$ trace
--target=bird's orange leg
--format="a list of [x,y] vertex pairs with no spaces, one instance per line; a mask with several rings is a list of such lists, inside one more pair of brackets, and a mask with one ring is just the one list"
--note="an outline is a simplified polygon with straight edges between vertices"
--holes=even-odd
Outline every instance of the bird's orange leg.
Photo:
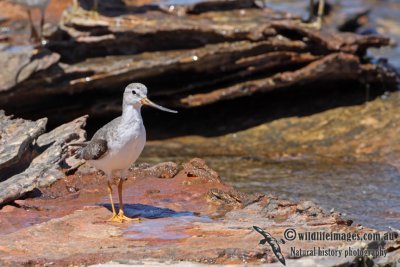
[[114,204],[112,194],[112,190],[113,192],[111,185],[109,181],[107,181],[109,196],[112,209],[113,215],[108,221],[115,222],[120,222],[120,221],[116,212]]
[[119,204],[119,211],[118,216],[121,221],[121,222],[126,221],[136,221],[140,222],[140,218],[130,218],[126,216],[125,216],[124,212],[122,196],[123,186],[123,179],[120,179],[118,184],[118,188]]

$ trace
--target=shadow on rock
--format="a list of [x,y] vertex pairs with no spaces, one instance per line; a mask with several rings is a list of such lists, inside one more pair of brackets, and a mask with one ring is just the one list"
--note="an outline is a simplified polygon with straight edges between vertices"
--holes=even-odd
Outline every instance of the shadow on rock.
[[[125,204],[124,207],[125,214],[129,217],[137,217],[149,219],[165,218],[170,217],[193,216],[193,212],[187,211],[181,212],[177,212],[171,209],[167,208],[162,208],[150,205],[140,204]],[[98,204],[104,207],[111,211],[111,204]],[[119,206],[117,203],[115,206],[116,210],[119,210]]]

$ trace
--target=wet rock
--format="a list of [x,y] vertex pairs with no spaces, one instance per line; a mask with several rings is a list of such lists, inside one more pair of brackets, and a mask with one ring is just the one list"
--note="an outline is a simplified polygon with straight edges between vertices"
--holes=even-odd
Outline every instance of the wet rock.
[[[42,189],[43,194],[58,192],[58,198],[33,198],[17,202],[23,207],[0,213],[0,264],[4,266],[53,264],[59,266],[86,265],[110,262],[118,263],[157,262],[184,262],[224,264],[264,264],[278,262],[269,246],[258,245],[263,236],[251,229],[253,225],[259,226],[278,240],[283,240],[285,229],[292,228],[299,232],[312,231],[351,233],[356,232],[362,234],[373,230],[366,228],[361,229],[337,223],[333,215],[323,211],[310,202],[297,204],[271,196],[259,195],[255,197],[238,192],[233,188],[213,179],[202,185],[186,183],[194,178],[188,177],[183,170],[170,179],[162,179],[131,172],[124,188],[125,209],[128,216],[138,216],[145,219],[140,223],[113,224],[105,221],[111,216],[105,180],[94,174],[81,175],[76,174],[57,181],[52,187]],[[293,265],[300,266],[310,263],[314,265],[333,266],[352,262],[355,258],[323,257],[302,257],[291,255],[291,246],[306,249],[327,245],[321,241],[300,241],[296,239],[280,245],[287,262]],[[349,241],[332,240],[328,245],[333,248],[356,247],[367,246]],[[65,189],[66,185],[82,188],[79,193],[71,193]],[[394,255],[398,250],[398,245],[391,243],[387,248]],[[194,158],[190,164],[204,167],[204,161]],[[214,215],[219,209],[226,211],[214,219]],[[208,172],[199,172],[206,176],[198,179],[208,180]],[[316,215],[309,213],[310,209],[315,209]],[[101,203],[96,206],[87,206],[94,203]],[[383,260],[377,257],[376,262]]]
[[216,172],[206,165],[206,163],[203,159],[195,158],[187,162],[182,164],[184,173],[189,177],[197,177],[201,178],[206,179],[209,181],[214,181],[221,182],[220,178],[217,172]]
[[296,211],[300,213],[301,214],[305,212],[312,216],[316,216],[316,215],[321,213],[322,212],[321,208],[311,201],[303,201],[297,205]]
[[161,192],[160,190],[156,189],[149,189],[151,190],[147,190],[145,194],[148,195],[157,194]]
[[[109,205],[105,180],[94,174],[82,175],[78,174],[72,175],[58,181],[51,187],[42,189],[43,195],[58,194],[57,198],[40,197],[18,201],[20,207],[1,213],[0,218],[4,226],[0,231],[0,265],[5,266],[30,264],[43,265],[51,263],[58,266],[85,265],[104,263],[109,261],[127,263],[151,259],[157,262],[176,261],[223,264],[263,264],[277,262],[269,246],[258,245],[263,236],[250,229],[253,225],[257,225],[279,240],[283,238],[286,228],[293,228],[297,231],[316,231],[350,233],[356,232],[361,234],[372,231],[366,227],[362,229],[337,223],[335,216],[320,209],[311,202],[297,204],[271,196],[260,195],[254,196],[241,193],[219,181],[210,180],[202,185],[186,183],[194,178],[188,177],[183,170],[170,179],[161,179],[132,171],[124,187],[125,211],[128,216],[138,216],[145,219],[140,223],[113,224],[105,222],[111,214]],[[306,249],[326,244],[321,241],[309,242],[294,240],[280,245],[287,262],[301,265],[306,263],[335,265],[353,261],[355,258],[323,257],[308,258],[291,255],[291,247],[299,247]],[[329,243],[330,247],[362,246],[353,242],[336,240]],[[204,166],[204,160],[194,159],[185,165]],[[394,255],[399,249],[395,242],[386,247]],[[80,193],[72,193],[65,189],[67,185],[80,188]],[[208,180],[208,172],[202,172],[205,176],[198,179]],[[319,214],[311,214],[310,210],[316,210]],[[86,206],[94,203],[102,203],[96,206]],[[220,216],[214,218],[216,211]]]
[[225,191],[215,188],[213,188],[207,192],[206,197],[210,204],[216,205],[223,206],[223,209],[227,210],[233,208],[242,208],[253,203],[261,201],[264,196],[265,195],[257,193],[251,194],[245,194],[235,190]]
[[1,154],[2,162],[0,170],[3,176],[0,185],[0,205],[22,197],[26,193],[38,188],[47,186],[64,177],[60,165],[64,160],[68,160],[68,156],[63,149],[66,144],[73,141],[81,141],[85,140],[85,132],[83,128],[86,122],[86,117],[79,118],[69,123],[62,125],[48,133],[44,133],[47,119],[42,119],[35,122],[22,120],[4,116],[4,112],[2,112],[1,123],[4,127],[1,134],[2,138]]
[[211,189],[207,194],[207,199],[214,204],[221,205],[226,205],[231,206],[234,208],[239,208],[243,207],[243,206],[240,193],[236,191],[226,192],[223,191],[218,189]]

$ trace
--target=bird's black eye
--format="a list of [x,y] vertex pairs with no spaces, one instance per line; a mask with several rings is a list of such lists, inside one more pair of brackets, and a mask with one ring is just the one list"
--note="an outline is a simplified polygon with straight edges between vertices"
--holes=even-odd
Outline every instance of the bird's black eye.
[[135,95],[137,94],[135,90],[132,90],[132,94]]

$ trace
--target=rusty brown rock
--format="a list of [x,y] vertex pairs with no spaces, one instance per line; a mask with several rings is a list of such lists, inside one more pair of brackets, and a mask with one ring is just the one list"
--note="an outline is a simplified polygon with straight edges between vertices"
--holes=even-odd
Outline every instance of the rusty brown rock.
[[[265,264],[277,261],[269,246],[257,245],[263,237],[252,229],[252,225],[257,225],[279,240],[284,237],[285,228],[295,228],[297,232],[314,231],[349,233],[374,233],[371,229],[348,226],[337,220],[338,214],[326,213],[312,203],[306,202],[297,204],[274,197],[261,195],[256,198],[238,192],[231,187],[215,181],[209,181],[199,185],[188,183],[193,179],[182,171],[172,179],[161,179],[154,177],[137,176],[133,179],[134,172],[130,173],[124,192],[125,200],[125,210],[129,216],[139,216],[145,219],[140,223],[115,224],[105,222],[111,214],[109,208],[105,180],[95,175],[73,175],[58,181],[50,188],[42,188],[42,194],[47,197],[27,199],[18,202],[19,207],[0,213],[0,265],[5,266],[54,264],[58,266],[87,265],[112,261],[129,263],[177,261],[222,264]],[[335,257],[297,257],[291,254],[291,247],[309,249],[326,244],[321,241],[300,241],[296,239],[280,245],[287,262],[293,265],[310,264],[328,266],[352,263],[354,256],[346,259]],[[224,196],[222,201],[234,205],[234,209],[227,204],[224,212],[213,218],[218,209],[209,199],[210,191],[215,196]],[[329,243],[330,247],[335,248],[351,246],[362,248],[363,244],[351,241],[340,241],[336,240]],[[391,251],[392,257],[398,252],[399,247],[395,239],[387,243],[386,249]],[[65,189],[67,185],[81,188],[78,192],[72,193]],[[378,258],[373,261],[393,262],[382,258]],[[254,198],[250,202],[244,203],[244,198]],[[99,206],[87,206],[99,202]],[[198,178],[207,181],[207,176]],[[200,162],[199,158],[191,161]]]
[[243,206],[240,193],[236,192],[238,191],[233,191],[227,192],[217,189],[212,189],[208,191],[206,196],[208,201],[212,203],[211,204],[232,206],[234,208],[242,208]]
[[239,209],[249,205],[256,202],[261,202],[265,195],[259,193],[251,194],[245,194],[236,190],[223,190],[216,188],[211,188],[206,194],[206,201],[211,205],[217,206],[217,211],[211,216],[215,217],[219,217],[224,214],[228,211],[235,209]]
[[[361,63],[358,57],[351,54],[343,53],[334,53],[317,60],[295,71],[285,72],[279,73],[266,78],[242,82],[229,87],[218,89],[208,93],[193,94],[180,100],[182,105],[191,107],[200,106],[213,103],[218,101],[236,98],[244,96],[248,96],[256,93],[272,91],[281,88],[289,87],[298,84],[312,83],[318,81],[358,80],[363,79],[372,83],[381,80],[381,69],[373,65]],[[394,81],[398,75],[393,70],[387,73]]]
[[[52,114],[52,119],[66,122],[84,113],[105,116],[98,107],[106,105],[116,113],[120,109],[112,103],[119,103],[119,88],[132,81],[138,80],[151,85],[152,96],[174,106],[194,107],[234,98],[296,86],[307,82],[311,85],[316,82],[327,83],[333,80],[337,81],[358,80],[362,82],[385,82],[389,88],[395,81],[395,74],[386,68],[360,60],[368,48],[389,45],[389,39],[379,36],[364,36],[347,33],[331,33],[315,31],[298,22],[298,18],[287,13],[258,8],[253,1],[206,1],[182,7],[175,5],[173,9],[186,11],[176,13],[169,7],[153,5],[137,7],[134,2],[110,0],[100,4],[100,16],[96,18],[83,16],[86,11],[80,10],[76,13],[66,9],[60,24],[60,31],[52,37],[47,47],[50,51],[38,62],[31,59],[31,52],[25,54],[23,63],[30,65],[24,72],[30,73],[22,83],[5,83],[0,98],[0,104],[11,111],[42,117],[45,112]],[[95,88],[108,96],[88,98],[88,92]],[[67,99],[62,107],[49,104],[57,102],[59,98]],[[20,67],[11,67],[13,75]],[[38,105],[48,109],[37,110]],[[162,81],[159,85],[153,80]]]

